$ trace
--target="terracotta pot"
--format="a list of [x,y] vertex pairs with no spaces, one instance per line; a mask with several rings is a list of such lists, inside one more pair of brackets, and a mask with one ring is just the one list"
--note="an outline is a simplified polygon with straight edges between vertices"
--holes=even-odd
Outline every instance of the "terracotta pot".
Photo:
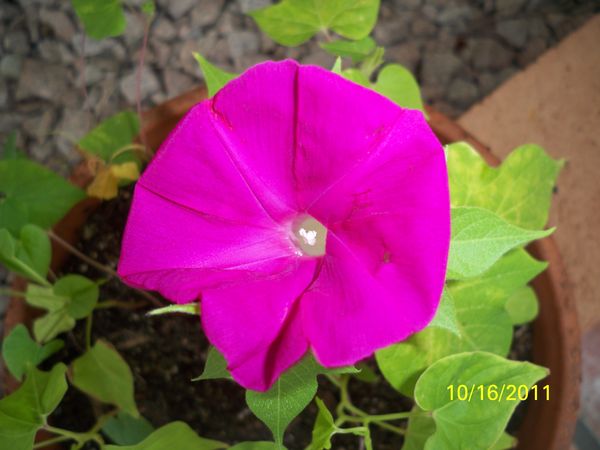
[[[548,237],[531,245],[529,249],[536,258],[549,261],[549,267],[532,282],[540,302],[540,313],[533,325],[533,362],[549,368],[551,372],[550,377],[542,381],[541,385],[550,384],[550,401],[529,401],[525,418],[518,434],[520,450],[563,450],[569,448],[578,413],[581,369],[580,364],[580,335],[574,302],[568,294],[566,276],[558,250],[552,238]],[[143,119],[144,140],[151,148],[156,149],[191,106],[206,97],[206,89],[197,88],[162,104],[145,113]],[[433,109],[428,109],[431,127],[442,142],[446,143],[464,140],[473,145],[490,165],[498,165],[500,161],[482,144],[463,130],[459,125]],[[71,212],[55,227],[55,232],[72,243],[76,242],[78,231],[96,205],[96,201],[88,199],[75,206]],[[18,323],[30,324],[36,312],[19,299],[12,299],[5,320],[5,335]],[[59,268],[67,255],[61,247],[53,246],[53,270]],[[82,187],[89,178],[83,165],[77,169],[71,180]],[[16,386],[16,381],[5,373],[5,386],[9,391]],[[17,279],[15,288],[23,288],[24,282]]]

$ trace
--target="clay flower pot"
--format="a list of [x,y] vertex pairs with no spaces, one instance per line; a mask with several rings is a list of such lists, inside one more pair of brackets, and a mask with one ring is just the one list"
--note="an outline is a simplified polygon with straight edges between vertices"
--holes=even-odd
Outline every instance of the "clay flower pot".
[[[552,236],[531,244],[529,249],[536,258],[549,262],[549,267],[532,282],[540,303],[540,312],[533,324],[533,362],[549,368],[552,375],[542,383],[550,385],[550,400],[528,401],[525,418],[518,433],[518,449],[529,450],[562,450],[570,447],[578,412],[581,369],[580,364],[580,334],[574,302],[568,294],[566,276],[558,250]],[[190,107],[206,97],[206,89],[202,87],[187,92],[148,111],[143,116],[143,139],[150,148],[156,149]],[[497,165],[501,162],[490,153],[486,147],[464,131],[458,124],[433,109],[428,109],[431,127],[443,144],[465,140],[479,151],[483,158],[491,165]],[[74,207],[54,228],[55,233],[71,243],[76,242],[79,231],[99,201],[92,199],[86,199]],[[20,299],[11,299],[5,320],[5,336],[18,323],[30,324],[37,313]],[[62,247],[53,244],[52,269],[57,270],[68,256]],[[71,181],[83,187],[91,178],[83,164],[74,171]],[[3,373],[4,389],[9,392],[17,386],[17,382],[7,373]],[[14,288],[22,289],[25,284],[23,280],[15,280]]]

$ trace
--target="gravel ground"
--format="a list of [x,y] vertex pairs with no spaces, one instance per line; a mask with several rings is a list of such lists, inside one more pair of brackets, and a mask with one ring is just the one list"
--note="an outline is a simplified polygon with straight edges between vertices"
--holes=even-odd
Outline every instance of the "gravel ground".
[[[143,39],[144,21],[134,8],[127,8],[127,33],[119,38],[96,41],[85,39],[69,2],[62,0],[1,0],[0,8],[0,142],[12,131],[17,131],[18,144],[32,157],[65,176],[80,159],[72,144],[102,119],[135,103],[135,69]],[[598,1],[554,0],[382,0],[380,16],[374,35],[379,44],[386,46],[386,61],[404,64],[418,77],[426,101],[454,118],[489,93],[503,81],[530,63],[600,9]],[[239,71],[262,60],[290,57],[331,68],[333,59],[314,42],[290,49],[279,46],[261,33],[246,12],[270,4],[270,0],[157,0],[157,14],[152,24],[141,89],[144,107],[148,107],[187,90],[200,82],[201,76],[191,52],[197,51],[225,69]],[[7,301],[0,296],[0,320]],[[142,4],[142,0],[123,0],[126,5]],[[0,286],[6,283],[4,273],[0,268]]]

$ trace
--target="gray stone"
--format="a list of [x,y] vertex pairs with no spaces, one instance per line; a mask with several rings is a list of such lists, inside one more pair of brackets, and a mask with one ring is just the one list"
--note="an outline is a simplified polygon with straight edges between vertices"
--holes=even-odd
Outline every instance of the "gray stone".
[[494,90],[504,81],[509,78],[513,75],[519,71],[515,67],[510,67],[498,72],[484,72],[479,76],[478,81],[480,91],[483,96],[490,94]]
[[459,106],[464,108],[470,106],[479,96],[479,91],[477,85],[469,81],[459,78],[455,78],[450,84],[448,91],[448,99]]
[[385,55],[387,60],[394,63],[398,63],[404,66],[414,74],[420,57],[420,51],[418,45],[414,42],[409,42],[407,43],[387,48]]
[[22,121],[22,128],[25,133],[37,142],[41,143],[47,140],[52,129],[56,118],[56,114],[53,109],[48,107],[43,109]]
[[386,46],[401,42],[410,36],[410,23],[413,17],[412,13],[408,13],[406,14],[387,21],[382,21],[378,23],[374,30],[374,36],[379,45]]
[[89,111],[81,110],[64,109],[61,120],[56,128],[58,132],[58,137],[55,141],[58,149],[65,157],[72,157],[72,154],[76,154],[74,143],[83,137],[86,133],[92,129],[95,124],[95,118]]
[[511,20],[507,20],[497,23],[496,28],[497,33],[510,45],[518,49],[521,49],[527,41],[528,25],[527,21],[523,19],[515,19]]
[[158,17],[155,21],[151,33],[152,37],[164,41],[169,41],[175,37],[177,32],[172,22],[164,17]]
[[436,26],[428,20],[422,18],[418,18],[412,22],[411,27],[412,36],[421,37],[430,37],[435,35],[437,30]]
[[473,15],[473,9],[466,5],[456,5],[450,4],[441,10],[437,16],[436,15],[436,20],[439,24],[450,27],[463,27],[465,23],[471,20]]
[[540,38],[546,40],[549,38],[550,34],[549,30],[544,21],[540,18],[534,18],[528,21],[528,35],[533,38]]
[[475,69],[501,69],[511,64],[514,54],[514,53],[495,40],[488,38],[476,38],[478,39],[473,39],[468,43],[471,47],[470,56],[471,63]]
[[43,59],[50,62],[61,62],[69,64],[73,62],[76,59],[67,46],[67,45],[62,42],[57,41],[48,39],[45,39],[39,43],[37,48],[38,52]]
[[[160,90],[160,84],[153,70],[145,64],[142,70],[141,74],[140,95],[142,100],[147,99]],[[129,104],[135,104],[136,100],[136,71],[135,69],[122,78],[119,84],[120,92]]]
[[153,63],[159,67],[166,67],[168,63],[171,56],[171,48],[169,45],[158,40],[153,40],[150,44],[148,55],[148,61]]
[[524,6],[527,2],[527,0],[496,0],[496,12],[499,17],[512,17],[516,15]]
[[65,12],[61,11],[52,10],[45,8],[41,8],[39,15],[40,22],[51,28],[53,32],[58,38],[67,42],[70,42],[76,30],[70,18]]
[[12,53],[20,55],[27,55],[29,51],[30,47],[29,41],[27,35],[24,31],[20,30],[16,30],[6,34],[3,39],[3,44],[4,48],[7,53]]
[[125,15],[127,24],[124,35],[125,41],[129,47],[135,44],[139,43],[143,39],[145,30],[145,21],[142,16],[126,12]]
[[243,16],[238,13],[234,13],[230,11],[226,10],[221,16],[217,24],[217,28],[219,32],[223,35],[233,32],[240,32],[243,28]]
[[9,111],[5,113],[0,111],[0,134],[4,135],[19,129],[20,124],[23,119],[21,115],[13,111]]
[[163,74],[163,79],[164,85],[166,89],[166,94],[167,98],[174,97],[190,89],[198,84],[193,78],[179,71],[170,69],[166,69]]
[[187,17],[180,19],[177,23],[177,36],[179,41],[183,40],[198,39],[202,37],[202,27],[193,27],[191,24],[191,20]]
[[422,0],[394,0],[393,5],[394,6],[396,10],[403,12],[404,11],[410,10],[414,10],[421,6],[422,2]]
[[214,24],[219,17],[223,9],[224,4],[224,0],[212,0],[203,4],[201,8],[196,8],[192,10],[191,17],[191,24],[193,28],[199,28]]
[[426,53],[423,58],[422,75],[423,84],[434,85],[442,87],[446,85],[461,68],[462,64],[461,60],[453,54],[449,53]]
[[197,0],[159,0],[158,3],[173,19],[178,20],[191,10],[195,6],[199,6]]
[[4,79],[0,78],[0,109],[5,109],[8,103],[8,91],[7,84]]
[[330,54],[319,48],[316,49],[301,59],[303,64],[316,65],[324,68],[331,69],[336,59]]
[[68,89],[70,82],[72,82],[68,69],[62,65],[56,64],[50,64],[28,58],[23,64],[21,75],[19,79],[16,94],[17,101],[36,97],[51,100],[61,101]]
[[227,41],[229,48],[230,54],[236,66],[241,68],[239,62],[242,56],[252,54],[258,53],[260,46],[260,41],[258,36],[256,33],[249,31],[233,31],[227,35]]
[[240,7],[242,13],[247,13],[254,10],[266,7],[272,4],[272,0],[237,0]]
[[201,54],[211,62],[217,62],[212,58],[208,49],[202,47],[203,40],[199,42],[195,40],[191,40],[186,42],[177,44],[170,62],[170,67],[177,69],[181,69],[189,74],[199,74],[198,64],[193,55],[194,51]]
[[533,62],[546,50],[547,46],[546,41],[540,38],[534,38],[529,41],[523,50],[517,56],[517,60],[520,66],[525,66]]
[[0,76],[9,79],[18,79],[20,75],[21,71],[22,61],[22,57],[18,55],[7,54],[1,57],[3,58],[0,61]]

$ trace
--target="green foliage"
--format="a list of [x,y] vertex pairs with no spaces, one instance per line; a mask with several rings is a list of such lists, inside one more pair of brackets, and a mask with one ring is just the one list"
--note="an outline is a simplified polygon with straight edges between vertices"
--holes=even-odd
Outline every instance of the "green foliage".
[[534,320],[538,313],[539,307],[537,297],[534,291],[531,287],[525,286],[513,293],[506,302],[506,309],[514,325],[520,325]]
[[450,293],[446,290],[444,290],[438,309],[434,318],[428,326],[441,328],[447,330],[460,337],[460,330],[456,315],[456,311],[454,301]]
[[400,106],[406,108],[424,111],[424,107],[421,97],[420,89],[416,80],[410,71],[402,66],[397,64],[388,64],[379,73],[374,89]]
[[176,304],[170,305],[163,307],[157,308],[152,310],[147,313],[148,316],[156,316],[165,314],[178,313],[194,315],[200,315],[200,308],[198,303],[189,303],[187,304]]
[[332,415],[320,398],[315,397],[315,402],[318,408],[318,412],[312,432],[312,441],[307,450],[314,450],[331,449],[331,436],[335,433],[336,429]]
[[18,240],[13,237],[7,229],[0,229],[0,262],[5,265],[8,269],[30,280],[43,285],[49,285],[46,276],[50,265],[51,255],[51,245],[48,237],[45,231],[37,226],[33,225],[26,225],[20,230],[20,235]]
[[282,375],[267,392],[246,391],[246,400],[249,407],[256,416],[267,425],[272,432],[276,443],[281,447],[285,430],[294,417],[300,414],[315,396],[317,388],[317,375],[324,370],[311,356],[307,356]]
[[[490,399],[487,394],[473,395],[467,400],[460,401],[456,394],[456,386],[466,385],[470,391],[471,387],[496,385],[500,394],[502,385],[525,385],[529,388],[535,383],[548,375],[548,370],[530,363],[511,361],[492,354],[481,352],[474,352],[452,355],[440,360],[427,369],[418,380],[415,389],[415,400],[420,408],[431,413],[436,425],[435,433],[426,442],[425,449],[460,449],[464,448],[477,449],[488,449],[498,441],[512,413],[519,402],[518,399],[510,400],[506,391],[504,398]],[[450,399],[448,386],[453,386],[455,390],[454,399]]]
[[372,38],[368,36],[356,41],[351,41],[340,39],[329,42],[320,43],[320,45],[323,49],[332,54],[339,57],[344,57],[351,58],[353,63],[361,62],[371,54],[372,54],[376,47],[376,43]]
[[516,247],[536,239],[544,237],[552,233],[554,229],[543,231],[533,231],[517,227],[508,223],[490,211],[481,208],[469,207],[456,207],[451,210],[452,220],[452,234],[448,262],[448,278],[457,279],[474,277],[484,272],[496,262],[506,252]]
[[230,81],[238,77],[238,75],[224,71],[208,62],[203,56],[198,53],[193,54],[199,65],[206,83],[209,97],[213,97],[218,91]]
[[84,193],[51,171],[31,161],[22,159],[11,159],[9,160],[0,160],[0,228],[6,228],[14,235],[18,234],[24,225],[33,224],[45,229],[49,228],[65,215],[74,204],[84,198]]
[[208,353],[207,358],[203,372],[199,377],[193,379],[192,381],[198,381],[214,379],[232,379],[227,369],[227,363],[224,357],[215,347],[211,346]]
[[121,35],[125,30],[126,26],[126,19],[123,11],[123,7],[120,0],[71,0],[74,9],[77,15],[83,24],[87,35],[98,40],[108,37]]
[[114,348],[100,339],[92,348],[73,362],[71,381],[74,386],[89,395],[105,403],[113,404],[134,418],[138,418],[139,414],[134,399],[134,385],[132,373],[126,362]]
[[96,283],[80,275],[68,275],[58,280],[52,287],[43,287],[31,284],[27,286],[26,297],[27,304],[47,310],[47,314],[35,320],[33,328],[35,339],[39,342],[46,342],[61,333],[73,329],[76,319],[81,319],[91,314],[98,300],[99,290]]
[[505,432],[501,434],[500,438],[497,440],[489,450],[506,450],[511,449],[515,447],[517,443],[517,439]]
[[152,0],[147,0],[141,5],[141,9],[144,14],[149,18],[155,17],[154,16],[156,11],[156,7],[154,1]]
[[540,229],[546,224],[554,185],[559,172],[564,161],[555,161],[547,155],[541,147],[534,145],[525,145],[517,148],[510,154],[499,168],[489,167],[474,149],[464,142],[447,145],[447,159],[452,206],[474,206],[487,209],[495,213],[510,224],[528,229]]
[[62,399],[67,389],[67,384],[65,378],[66,368],[65,364],[56,364],[49,373],[33,368],[29,371],[24,382],[16,391],[0,400],[0,448],[14,450],[32,450],[36,433],[46,422],[46,418],[57,406]]
[[16,379],[20,381],[25,373],[61,349],[64,344],[62,340],[53,340],[44,345],[39,345],[31,338],[28,329],[22,324],[18,324],[2,342],[2,355],[8,370]]
[[[413,75],[405,68],[396,64],[388,64],[381,70],[375,83],[371,83],[368,76],[361,70],[353,68],[349,69],[343,71],[343,76],[351,81],[373,90],[386,97],[401,107],[420,110],[424,112],[424,107],[422,101],[419,87]],[[382,61],[372,63],[379,65]],[[373,67],[364,70],[371,71]]]
[[105,450],[215,450],[227,448],[226,444],[216,441],[199,437],[188,425],[183,422],[177,421],[168,424],[156,430],[141,442],[134,445],[122,446],[110,445],[104,446]]
[[106,422],[102,428],[102,432],[112,440],[115,444],[122,445],[134,445],[140,443],[150,435],[154,431],[154,427],[142,416],[136,418],[122,411],[112,417]]
[[335,73],[339,75],[342,75],[342,61],[340,57],[337,57],[331,70],[334,74]]
[[[432,417],[427,415],[416,415],[409,419],[406,435],[402,450],[423,450],[425,447],[426,440],[436,431],[435,423]],[[423,412],[416,404],[412,411],[419,413]]]
[[376,0],[283,0],[277,4],[253,11],[249,14],[255,19],[262,31],[278,43],[288,46],[296,46],[308,40],[319,32],[327,32],[331,30],[344,37],[354,40],[360,40],[369,35],[376,22],[380,1]]
[[106,119],[85,135],[78,143],[78,147],[86,152],[99,158],[106,163],[119,164],[132,161],[137,163],[138,159],[132,151],[127,151],[139,133],[140,127],[138,115],[128,111],[122,111]]

